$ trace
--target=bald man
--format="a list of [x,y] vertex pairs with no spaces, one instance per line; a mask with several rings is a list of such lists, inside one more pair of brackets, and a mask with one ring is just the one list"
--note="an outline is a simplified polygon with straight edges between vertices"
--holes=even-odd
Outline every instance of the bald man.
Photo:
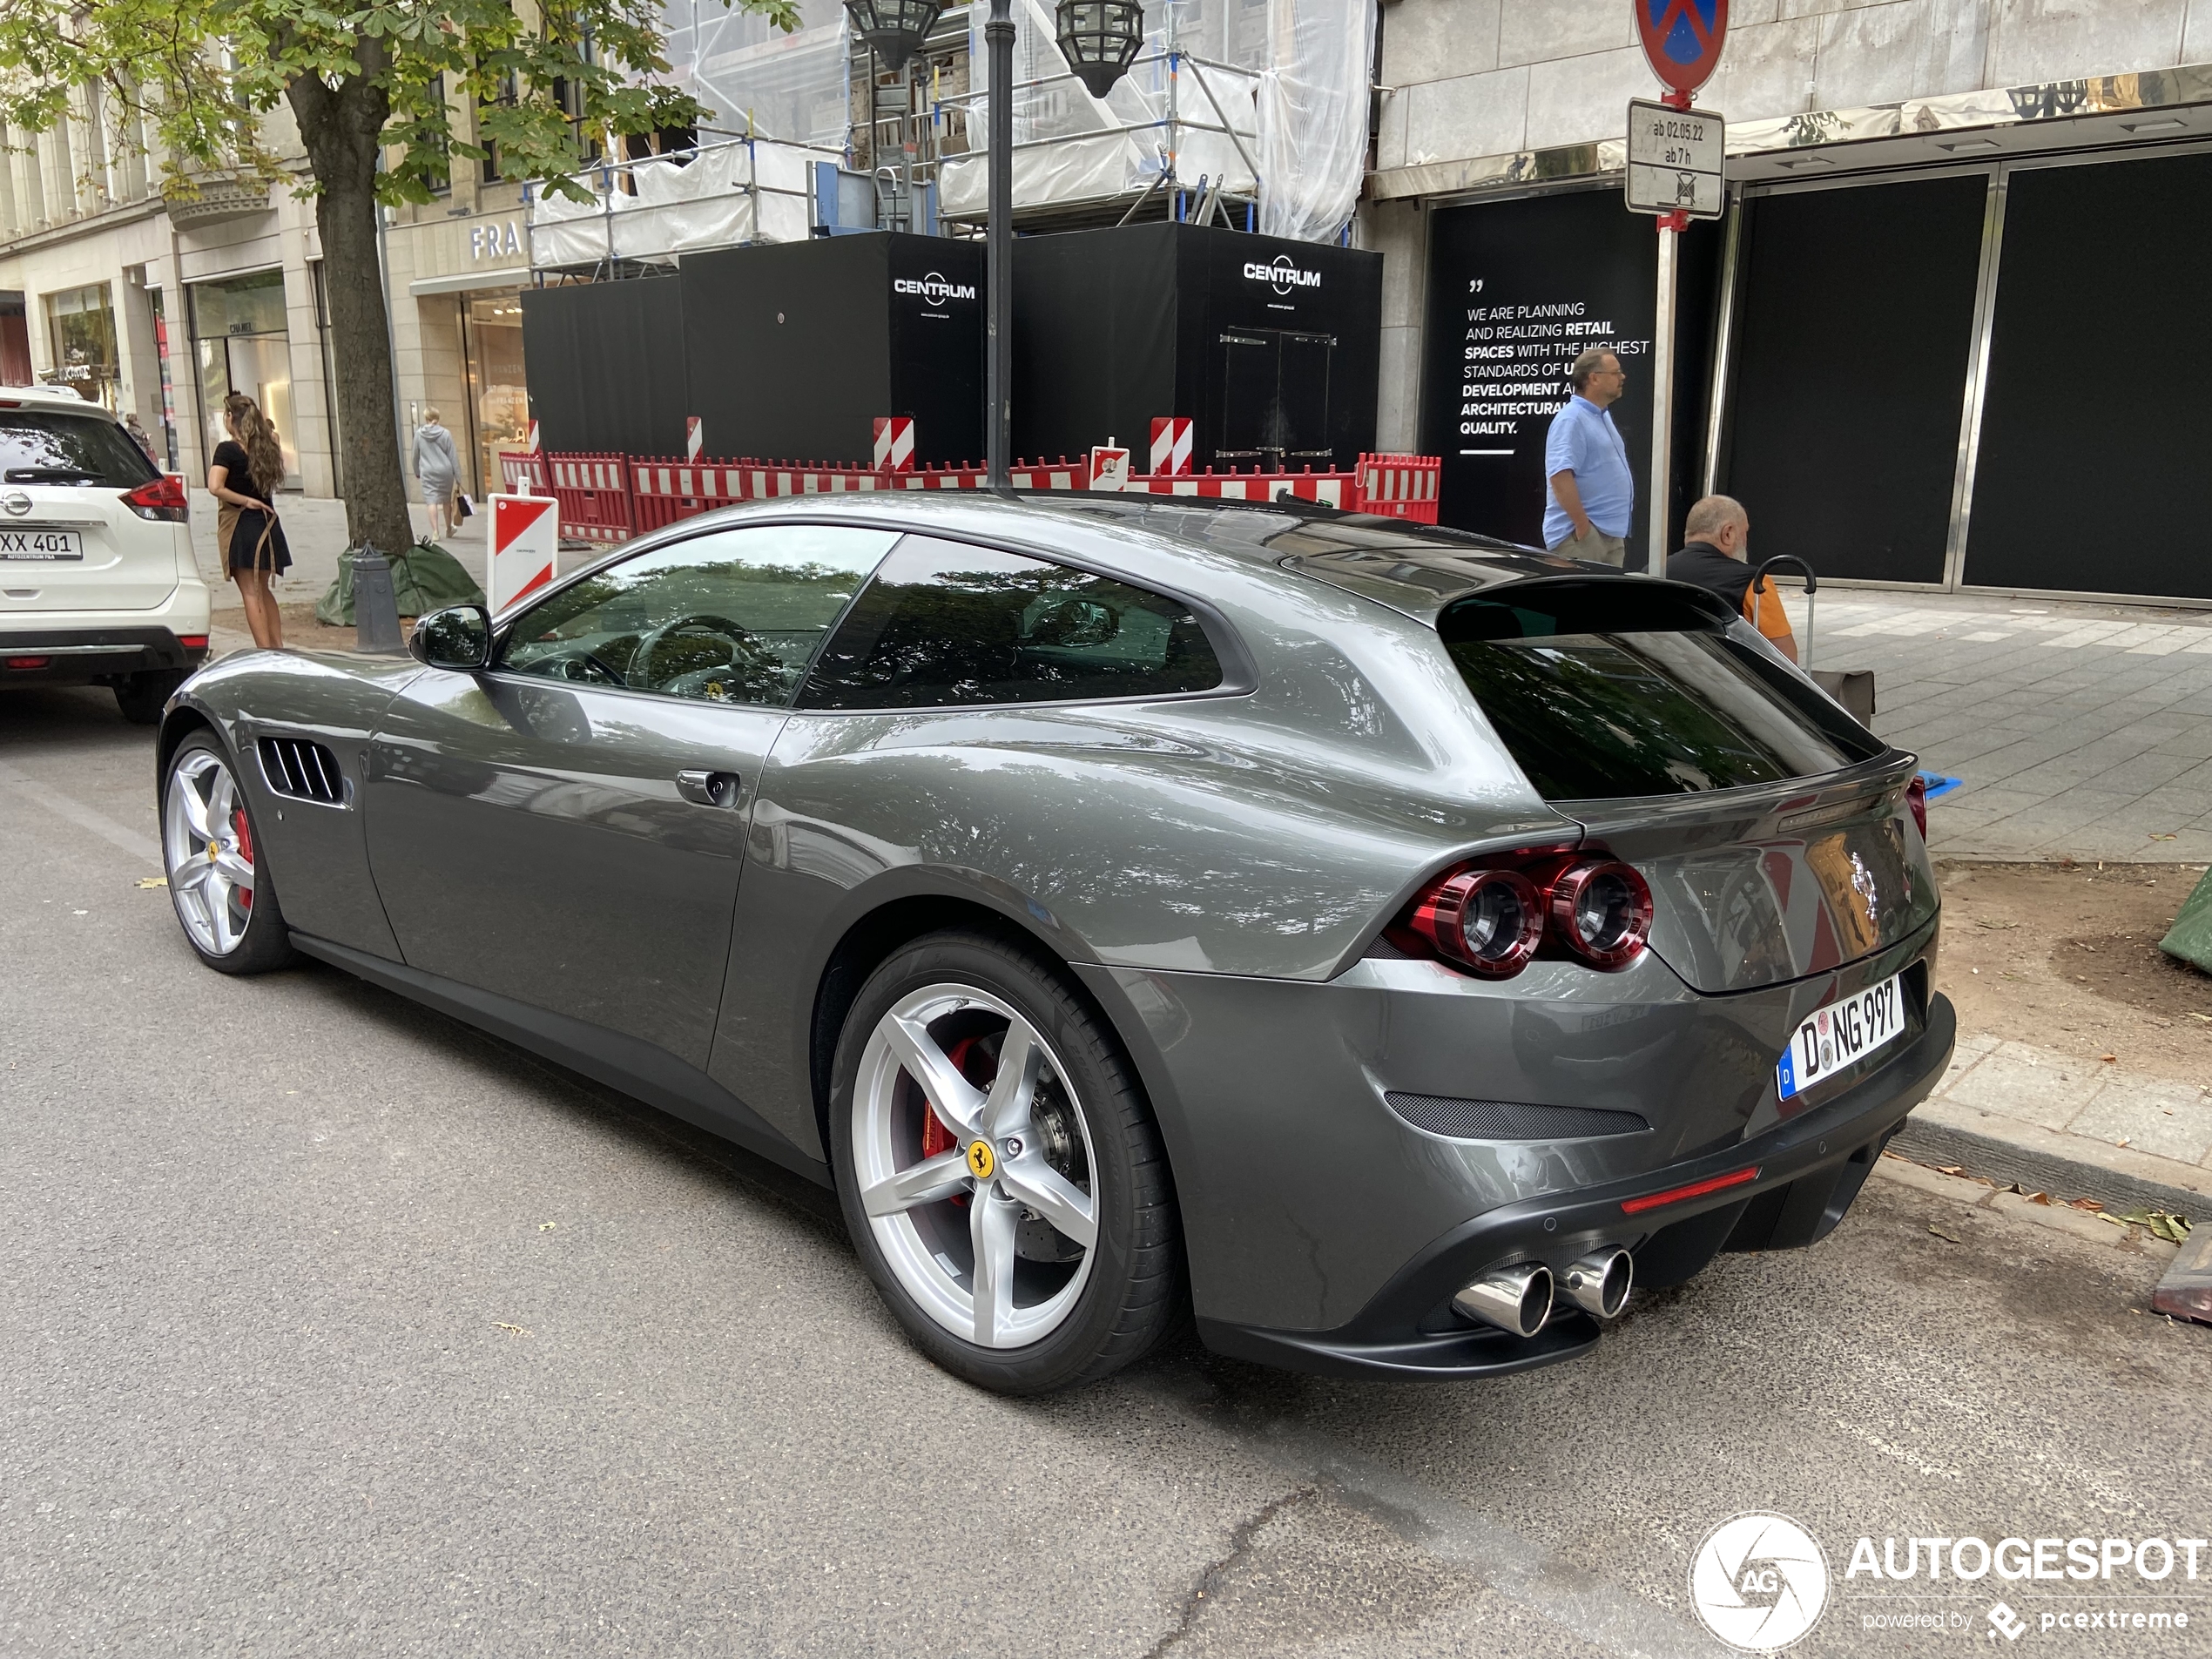
[[1716,594],[1749,621],[1791,663],[1798,660],[1797,648],[1775,580],[1770,576],[1764,592],[1754,598],[1749,591],[1754,573],[1747,560],[1749,529],[1747,513],[1740,502],[1726,496],[1714,495],[1702,498],[1692,506],[1685,518],[1685,547],[1669,558],[1664,573],[1669,579],[1695,584]]

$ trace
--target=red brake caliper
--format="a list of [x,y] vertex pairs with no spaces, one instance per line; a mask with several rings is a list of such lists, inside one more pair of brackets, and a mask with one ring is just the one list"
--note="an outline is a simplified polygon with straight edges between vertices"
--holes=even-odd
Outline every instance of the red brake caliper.
[[[250,868],[255,861],[250,826],[244,807],[234,808],[233,825],[237,836],[239,851],[242,860]],[[248,888],[238,892],[239,903],[242,909],[251,909],[253,891]]]
[[[958,1138],[933,1109],[926,1112],[921,1140],[921,1157],[925,1161],[957,1147],[960,1143]],[[971,1057],[984,1057],[976,1055],[976,1039],[970,1037],[962,1039],[953,1047],[948,1056],[954,1067],[981,1087],[988,1087],[988,1079],[977,1079],[969,1076],[968,1064]],[[952,1201],[956,1204],[966,1203],[966,1194],[954,1196]]]

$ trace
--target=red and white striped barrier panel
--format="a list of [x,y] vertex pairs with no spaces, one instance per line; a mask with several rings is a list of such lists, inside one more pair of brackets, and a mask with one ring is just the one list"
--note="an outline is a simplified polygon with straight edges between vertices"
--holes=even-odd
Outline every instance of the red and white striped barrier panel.
[[1362,454],[1357,466],[1358,488],[1356,510],[1433,525],[1438,522],[1438,493],[1440,473],[1440,457],[1399,454]]
[[560,534],[574,539],[609,543],[626,541],[633,533],[627,458],[617,453],[554,455],[546,457],[552,493],[560,502]]
[[878,472],[890,471],[901,472],[911,470],[914,460],[914,420],[908,417],[877,417],[873,422],[873,469]]
[[717,462],[697,463],[665,458],[647,458],[630,462],[636,529],[640,535],[685,518],[745,499],[732,465]]
[[1264,473],[1217,475],[1211,472],[1185,475],[1149,475],[1131,478],[1123,487],[1123,492],[1222,500],[1269,502],[1289,496],[1338,509],[1347,509],[1355,498],[1357,475],[1340,473],[1268,474]]
[[545,458],[536,452],[503,451],[498,453],[497,458],[505,493],[513,494],[547,496],[552,494],[547,483]]
[[496,613],[551,582],[557,573],[557,502],[545,496],[494,495],[488,499],[488,604]]
[[1155,417],[1151,422],[1149,475],[1157,476],[1190,474],[1193,463],[1193,421],[1188,417]]
[[703,447],[703,422],[701,418],[694,415],[686,417],[685,457],[686,461],[696,462],[699,458]]

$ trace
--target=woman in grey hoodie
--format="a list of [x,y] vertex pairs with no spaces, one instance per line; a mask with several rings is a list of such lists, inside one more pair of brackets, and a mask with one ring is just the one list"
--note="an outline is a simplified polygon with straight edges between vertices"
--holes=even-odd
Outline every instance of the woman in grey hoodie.
[[425,422],[415,429],[413,449],[413,469],[432,516],[431,540],[438,541],[455,529],[451,510],[458,475],[458,455],[451,433],[441,424],[440,411],[434,408],[425,410]]

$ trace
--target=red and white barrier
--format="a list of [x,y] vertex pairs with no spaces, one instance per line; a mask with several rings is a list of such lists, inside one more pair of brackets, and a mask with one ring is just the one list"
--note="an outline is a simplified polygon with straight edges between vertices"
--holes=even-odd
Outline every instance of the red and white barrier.
[[875,471],[905,472],[911,470],[914,463],[914,420],[909,417],[877,417],[873,422],[873,466]]
[[546,457],[552,491],[560,502],[560,534],[574,539],[616,543],[629,539],[633,530],[627,459],[617,453],[556,455]]
[[701,417],[686,416],[685,459],[695,462],[701,454],[703,444],[703,422]]
[[1093,446],[1089,457],[1089,489],[1096,491],[1117,492],[1127,489],[1130,478],[1129,449],[1114,446],[1110,438],[1106,446]]
[[1441,457],[1398,454],[1362,454],[1358,463],[1358,510],[1429,524],[1437,523]]
[[558,503],[550,496],[495,494],[487,500],[488,551],[486,590],[490,609],[496,613],[552,581],[557,573]]
[[1154,417],[1151,425],[1149,474],[1153,476],[1189,475],[1192,469],[1194,444],[1191,419],[1186,417]]

